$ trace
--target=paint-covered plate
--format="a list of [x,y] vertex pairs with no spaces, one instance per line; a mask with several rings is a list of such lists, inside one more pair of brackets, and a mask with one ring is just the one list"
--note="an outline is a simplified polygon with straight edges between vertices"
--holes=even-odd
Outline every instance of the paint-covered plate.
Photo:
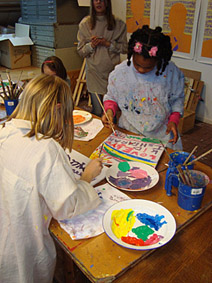
[[159,180],[159,175],[157,171],[152,167],[149,165],[139,162],[120,162],[120,163],[112,165],[108,170],[106,174],[106,178],[109,183],[115,187],[122,190],[129,191],[142,191],[147,190],[151,188],[157,184]]
[[92,114],[88,112],[80,110],[75,110],[74,109],[73,114],[74,125],[80,125],[85,123],[91,120],[92,116]]
[[173,216],[166,208],[159,204],[151,201],[140,199],[132,199],[117,203],[112,206],[108,209],[104,215],[103,220],[103,227],[105,232],[109,238],[119,245],[130,249],[141,250],[146,250],[158,248],[164,245],[170,241],[174,235],[176,231],[176,224],[175,220]]

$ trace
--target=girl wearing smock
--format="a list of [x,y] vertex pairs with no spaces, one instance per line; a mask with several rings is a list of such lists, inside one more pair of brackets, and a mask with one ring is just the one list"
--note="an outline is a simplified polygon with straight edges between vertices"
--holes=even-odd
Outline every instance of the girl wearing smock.
[[[104,106],[109,118],[112,122],[118,108],[122,111],[118,123],[119,127],[123,128],[135,133],[143,135],[150,138],[157,138],[168,142],[167,146],[174,149],[182,149],[182,144],[177,130],[177,126],[180,118],[183,114],[184,100],[184,75],[174,63],[170,61],[172,54],[172,50],[169,36],[164,35],[161,28],[151,29],[147,26],[143,26],[132,34],[128,46],[128,59],[119,64],[110,75],[107,93],[104,97]],[[110,126],[104,114],[101,119],[106,126]]]
[[49,233],[49,225],[52,218],[60,220],[69,218],[95,208],[100,204],[99,196],[89,182],[101,172],[102,166],[102,160],[98,158],[95,162],[89,163],[85,169],[80,180],[76,180],[67,155],[64,149],[71,151],[73,140],[73,105],[71,91],[67,83],[59,77],[42,74],[29,82],[23,92],[22,98],[15,110],[0,130],[0,240],[0,282],[16,283],[17,282],[52,283],[56,259],[56,252],[53,240]]
[[91,95],[92,109],[92,113],[101,116],[102,112],[101,106],[95,94],[97,93],[102,102],[103,96],[107,91],[108,78],[109,74],[120,61],[120,53],[124,54],[127,53],[127,37],[126,24],[121,20],[113,16],[111,4],[111,0],[91,0],[90,9],[90,15],[85,17],[80,23],[77,37],[78,39],[78,45],[77,49],[80,56],[86,59],[86,82],[88,91]]

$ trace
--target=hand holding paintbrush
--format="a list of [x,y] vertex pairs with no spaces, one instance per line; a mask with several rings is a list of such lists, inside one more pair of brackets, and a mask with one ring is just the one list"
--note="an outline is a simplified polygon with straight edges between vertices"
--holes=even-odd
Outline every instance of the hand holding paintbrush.
[[116,134],[116,133],[113,126],[114,126],[113,123],[113,114],[111,109],[110,111],[112,112],[107,113],[97,93],[95,91],[95,94],[99,102],[100,106],[101,106],[104,113],[103,117],[102,115],[102,120],[103,124],[107,127],[110,127],[112,130],[115,136]]

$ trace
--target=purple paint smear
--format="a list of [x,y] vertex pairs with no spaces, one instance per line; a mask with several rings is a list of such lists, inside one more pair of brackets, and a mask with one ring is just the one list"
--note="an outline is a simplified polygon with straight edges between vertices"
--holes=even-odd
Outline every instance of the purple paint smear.
[[126,188],[135,190],[138,189],[143,188],[149,185],[150,185],[151,181],[151,177],[149,176],[146,178],[140,178],[132,180],[128,178],[116,178],[112,176],[110,176],[109,179],[110,182],[116,186],[122,188]]

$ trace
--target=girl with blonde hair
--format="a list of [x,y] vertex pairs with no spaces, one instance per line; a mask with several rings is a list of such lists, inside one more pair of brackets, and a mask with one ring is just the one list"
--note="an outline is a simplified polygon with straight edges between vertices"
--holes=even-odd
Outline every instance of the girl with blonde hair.
[[71,151],[73,139],[73,103],[70,88],[66,82],[57,76],[50,76],[42,74],[29,82],[16,109],[0,130],[0,224],[1,228],[0,235],[0,274],[1,282],[52,282],[56,260],[56,253],[54,244],[48,230],[52,217],[58,220],[69,218],[95,208],[100,202],[98,195],[89,182],[101,172],[102,164],[102,159],[92,160],[84,170],[80,180],[75,179],[68,157],[63,149],[67,148]]

